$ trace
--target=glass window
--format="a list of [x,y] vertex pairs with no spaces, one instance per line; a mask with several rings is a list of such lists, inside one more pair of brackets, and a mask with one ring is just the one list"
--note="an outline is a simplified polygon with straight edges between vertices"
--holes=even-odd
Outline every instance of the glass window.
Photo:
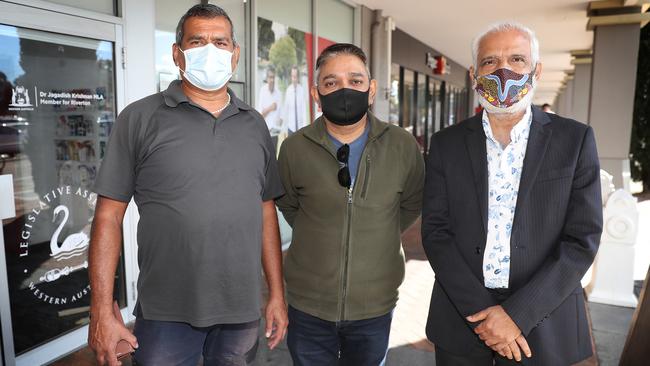
[[441,84],[435,80],[433,84],[434,101],[433,105],[434,121],[435,131],[439,131],[443,126],[441,125],[442,121],[443,107],[443,102],[442,98],[444,97],[444,92],[441,88]]
[[[263,115],[278,150],[283,139],[289,134],[311,123],[311,107],[309,91],[313,76],[312,67],[313,54],[312,49],[313,38],[311,32],[311,2],[306,0],[284,0],[276,2],[258,2],[258,11],[257,26],[258,44],[256,65],[255,108]],[[291,13],[285,10],[291,8]]]
[[[243,0],[210,0],[209,3],[214,4],[222,8],[227,12],[233,23],[235,38],[240,48],[240,54],[237,68],[234,73],[230,82],[245,83],[237,87],[241,89],[245,86],[246,80],[247,51],[246,48],[246,27],[245,6]],[[246,100],[244,92],[239,93],[235,92],[241,99]],[[181,17],[179,15],[176,21]],[[235,90],[231,85],[231,89]],[[235,86],[235,83],[230,84]]]
[[426,86],[426,75],[418,73],[416,74],[417,78],[417,90],[416,94],[417,102],[417,110],[415,132],[415,137],[421,148],[424,148],[425,144],[425,126],[427,122],[427,109]]
[[[333,44],[338,43],[354,43],[354,8],[338,0],[315,0],[318,20],[316,28],[316,33],[318,36],[317,48],[316,55],[320,54],[324,49]],[[317,106],[312,100],[316,112],[315,117],[321,114]]]
[[83,0],[46,0],[49,2],[84,9],[98,12],[111,15],[116,15],[116,0],[95,0],[91,1]]
[[414,72],[410,70],[404,70],[403,85],[402,117],[402,126],[408,131],[412,133],[413,129],[415,115],[414,96],[415,85],[414,84]]
[[455,122],[456,115],[456,111],[457,93],[454,87],[450,87],[449,98],[449,107],[448,124],[449,126],[454,124]]
[[396,125],[399,125],[400,100],[399,99],[400,77],[400,65],[393,63],[391,66],[391,80],[390,84],[389,107],[389,122]]
[[[332,41],[342,43],[354,43],[354,8],[346,4],[339,0],[319,0],[317,3],[317,14],[318,18],[317,27],[317,31],[319,38],[319,43],[321,42],[320,37],[327,41]],[[322,48],[319,45],[319,50]]]
[[[286,136],[310,123],[317,109],[309,94],[310,87],[313,83],[313,55],[312,13],[311,0],[276,0],[274,1],[257,1],[257,58],[252,71],[256,75],[254,88],[255,108],[263,115],[277,152]],[[290,244],[292,236],[291,228],[282,215],[278,212],[282,249],[286,250]]]
[[441,88],[443,93],[442,100],[443,107],[442,112],[442,126],[443,128],[449,126],[450,104],[450,92],[451,92],[449,84],[445,82],[443,82],[443,86]]
[[155,40],[155,64],[158,87],[158,91],[165,90],[171,81],[179,78],[179,72],[173,60],[172,53],[172,45],[175,43],[177,23],[184,13],[191,7],[199,3],[199,0],[179,0],[175,1],[167,0],[155,0],[156,19]]
[[427,97],[427,126],[425,140],[425,145],[427,148],[432,135],[436,130],[435,119],[436,111],[436,96],[437,96],[435,87],[436,83],[434,82],[433,78],[428,78]]
[[[87,255],[91,225],[97,196],[91,192],[116,114],[114,47],[112,43],[0,25],[0,167],[0,174],[11,174],[13,178],[16,216],[2,221],[15,351],[17,355],[88,323],[90,296]],[[115,280],[115,296],[121,307],[125,305],[124,266],[120,260]]]
[[312,13],[311,0],[275,0],[273,1],[257,1],[257,14],[258,16],[290,27],[297,30],[307,33],[311,33],[312,29]]

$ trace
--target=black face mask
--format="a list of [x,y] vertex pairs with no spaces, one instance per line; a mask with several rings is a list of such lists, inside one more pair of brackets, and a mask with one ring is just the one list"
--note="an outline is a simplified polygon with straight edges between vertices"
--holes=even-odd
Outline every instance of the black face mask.
[[369,89],[363,92],[347,88],[343,88],[326,95],[319,94],[320,101],[323,114],[328,121],[341,126],[351,125],[360,121],[367,112],[369,107],[368,101],[369,93]]

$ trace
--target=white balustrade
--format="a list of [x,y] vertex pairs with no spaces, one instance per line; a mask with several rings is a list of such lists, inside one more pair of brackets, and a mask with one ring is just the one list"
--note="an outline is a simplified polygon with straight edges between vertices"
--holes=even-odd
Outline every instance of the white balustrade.
[[[603,217],[604,221],[602,237],[597,257],[590,277],[592,287],[588,297],[589,301],[620,306],[637,307],[637,300],[633,293],[634,282],[633,276],[635,249],[635,243],[637,236],[639,214],[637,207],[637,200],[627,191],[621,189],[613,191],[612,176],[601,170],[601,185],[604,208]],[[584,276],[583,285],[589,283],[588,276]]]

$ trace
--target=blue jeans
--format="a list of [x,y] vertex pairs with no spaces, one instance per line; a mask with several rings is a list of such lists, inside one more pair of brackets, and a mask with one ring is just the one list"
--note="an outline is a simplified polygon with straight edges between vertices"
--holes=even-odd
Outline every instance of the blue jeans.
[[257,348],[259,320],[247,323],[235,324],[223,324],[200,328],[192,326],[186,323],[150,320],[137,317],[134,328],[134,334],[137,338],[139,346],[133,356],[135,364],[143,366],[173,365],[196,366],[201,356],[203,356],[205,366],[217,365],[222,366],[246,366],[253,362]]
[[295,366],[328,366],[332,365],[353,366],[384,366],[386,357],[392,316],[392,311],[385,315],[368,319],[351,321],[331,322],[313,316],[289,306],[288,314],[289,321],[287,341],[288,347]]

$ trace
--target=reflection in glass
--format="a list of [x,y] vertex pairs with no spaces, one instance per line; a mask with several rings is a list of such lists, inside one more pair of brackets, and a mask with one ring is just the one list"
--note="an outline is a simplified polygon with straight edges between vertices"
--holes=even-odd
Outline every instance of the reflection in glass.
[[403,110],[402,114],[403,122],[403,128],[412,133],[415,115],[414,96],[414,72],[410,70],[404,70],[403,85],[403,101],[402,106]]
[[417,114],[416,119],[415,136],[416,140],[422,149],[424,149],[425,143],[424,141],[425,137],[425,125],[427,120],[426,95],[426,75],[418,73],[416,76],[417,78],[417,108],[416,110]]
[[455,88],[451,87],[450,89],[449,96],[449,106],[448,125],[450,126],[454,124],[455,123],[456,113],[456,101],[457,93]]
[[318,0],[318,22],[316,22],[317,32],[319,36],[336,42],[345,43],[354,43],[354,8],[342,1],[338,0]]
[[429,78],[427,93],[428,91],[427,102],[427,134],[425,140],[427,147],[432,135],[436,130],[435,116],[437,111],[436,106],[436,96],[437,98],[436,87],[437,83],[435,82],[433,78]]
[[434,119],[434,124],[436,132],[443,128],[442,124],[442,112],[443,114],[442,102],[443,92],[441,88],[441,84],[435,81],[433,85],[434,97],[433,109]]
[[172,81],[179,78],[179,72],[174,62],[172,55],[172,46],[175,42],[177,24],[182,15],[191,7],[199,3],[199,0],[155,0],[156,10],[155,49],[155,65],[157,77],[158,91],[165,90]]
[[[3,221],[3,230],[14,341],[16,354],[20,354],[60,335],[88,323],[88,309],[90,298],[87,269],[87,252],[96,196],[91,190],[115,117],[114,52],[112,43],[54,34],[0,25],[0,121],[0,174],[12,174],[15,193],[16,216]],[[124,305],[123,265],[121,262],[116,277],[116,298]]]
[[449,126],[450,104],[450,99],[451,89],[449,84],[445,82],[444,82],[441,88],[443,93],[442,100],[443,105],[442,118],[443,128]]
[[396,125],[399,125],[399,110],[400,106],[399,93],[399,87],[400,79],[399,81],[400,67],[398,64],[393,63],[391,66],[391,80],[390,84],[389,105],[389,122]]

